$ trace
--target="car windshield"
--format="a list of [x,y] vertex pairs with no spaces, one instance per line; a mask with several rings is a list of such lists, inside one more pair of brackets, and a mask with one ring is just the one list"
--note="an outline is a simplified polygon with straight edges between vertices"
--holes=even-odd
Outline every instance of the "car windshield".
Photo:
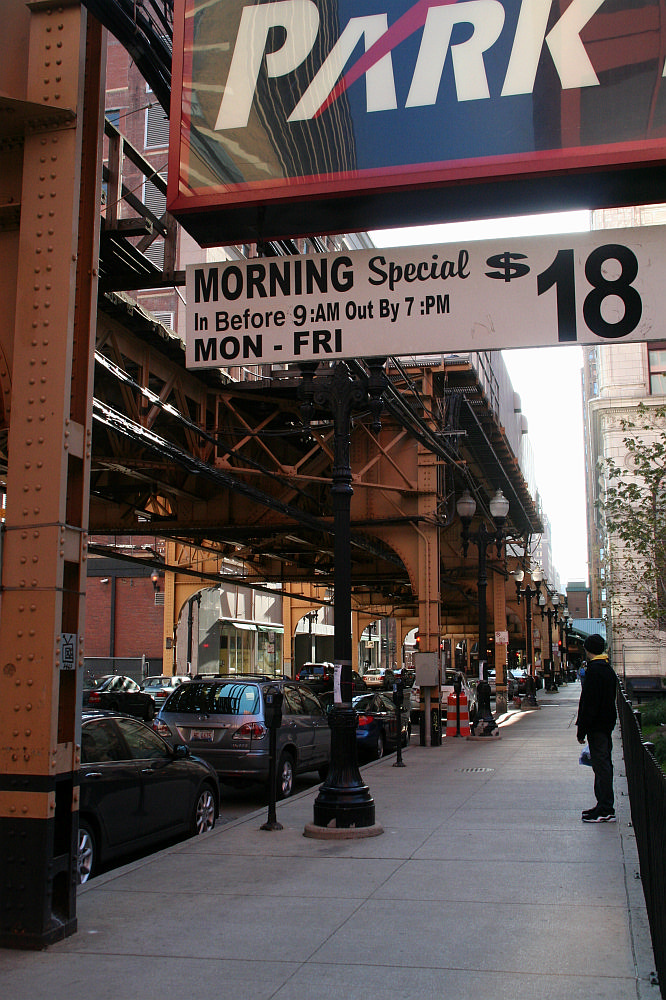
[[370,710],[376,696],[372,693],[368,695],[363,695],[353,698],[352,701],[353,706],[356,710],[365,712]]
[[152,689],[156,689],[168,686],[172,684],[171,678],[161,678],[157,677],[148,679],[142,684],[144,690]]
[[165,707],[169,712],[188,713],[204,712],[225,715],[255,715],[259,713],[260,701],[258,685],[235,681],[228,682],[197,682],[181,685],[172,693]]

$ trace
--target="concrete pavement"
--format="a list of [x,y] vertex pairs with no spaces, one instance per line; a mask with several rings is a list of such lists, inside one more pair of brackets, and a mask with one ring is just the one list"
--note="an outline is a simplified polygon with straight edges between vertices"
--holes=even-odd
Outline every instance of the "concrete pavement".
[[660,1000],[659,988],[650,981],[654,965],[629,808],[618,729],[615,742],[617,824],[582,824],[581,810],[594,804],[591,769],[579,766],[574,723],[580,687],[576,682],[551,693],[539,692],[540,710],[511,712],[500,719],[501,739],[482,742],[447,737],[438,749],[413,745],[404,752],[405,768],[394,768],[395,754],[363,768],[384,833],[374,838],[330,841],[305,838],[302,830],[312,819],[316,787],[277,806],[282,832],[261,831],[265,809],[90,881],[78,893],[78,933],[40,953],[0,951],[2,995],[13,1000],[121,1000],[140,997],[209,997],[239,1000],[323,1000],[340,994],[348,998],[505,998],[509,1000]]

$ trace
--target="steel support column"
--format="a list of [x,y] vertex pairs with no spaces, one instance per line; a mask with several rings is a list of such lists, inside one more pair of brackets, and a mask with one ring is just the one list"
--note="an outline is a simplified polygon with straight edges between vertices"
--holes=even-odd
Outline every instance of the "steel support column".
[[[23,19],[28,67],[26,92],[13,94],[19,107],[36,110],[25,126],[20,203],[20,227],[14,299],[0,303],[3,317],[13,330],[12,392],[0,634],[0,727],[4,736],[0,750],[0,946],[39,949],[76,931],[78,814],[79,710],[83,663],[84,604],[91,443],[93,318],[96,308],[100,202],[101,125],[103,116],[103,44],[101,26],[89,20],[78,2],[36,2],[14,15]],[[3,266],[10,244],[2,242]],[[12,15],[5,26],[11,36]]]

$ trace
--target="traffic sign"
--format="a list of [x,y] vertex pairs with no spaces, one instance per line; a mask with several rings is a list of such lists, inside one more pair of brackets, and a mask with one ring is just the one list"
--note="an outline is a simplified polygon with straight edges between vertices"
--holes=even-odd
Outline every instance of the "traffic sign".
[[665,236],[660,226],[565,235],[462,242],[454,244],[259,258],[187,266],[187,367],[195,369],[273,363],[288,363],[390,355],[411,356],[571,344],[592,344],[663,339],[661,320],[666,311]]

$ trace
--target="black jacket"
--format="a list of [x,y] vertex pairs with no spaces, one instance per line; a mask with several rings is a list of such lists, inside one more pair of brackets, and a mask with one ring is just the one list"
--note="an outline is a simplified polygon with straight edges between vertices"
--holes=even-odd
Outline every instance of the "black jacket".
[[583,680],[576,723],[578,739],[584,740],[587,735],[593,732],[603,732],[609,736],[615,726],[617,718],[616,700],[617,684],[617,677],[609,662],[608,657],[604,655],[588,660]]

